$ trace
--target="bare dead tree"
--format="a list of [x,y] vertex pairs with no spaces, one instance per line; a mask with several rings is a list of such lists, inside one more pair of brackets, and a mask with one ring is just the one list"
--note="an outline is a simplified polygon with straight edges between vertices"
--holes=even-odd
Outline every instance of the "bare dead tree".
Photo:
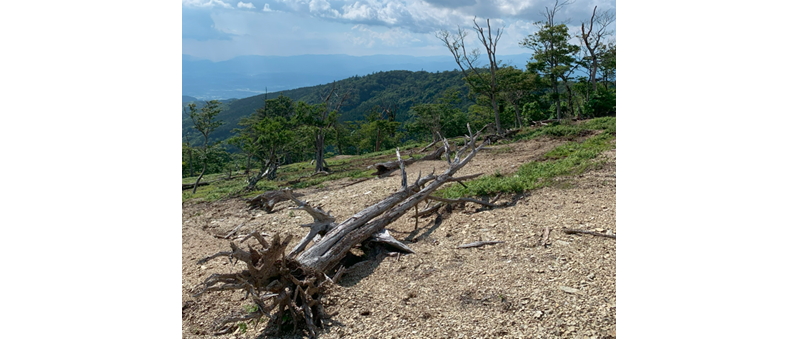
[[[456,152],[452,160],[448,157],[449,167],[439,175],[432,173],[424,177],[420,176],[413,182],[408,181],[401,158],[402,184],[399,190],[380,201],[353,215],[339,224],[330,213],[296,198],[289,189],[281,190],[280,194],[294,202],[300,208],[313,217],[314,221],[302,226],[309,228],[309,233],[285,256],[291,237],[282,240],[277,234],[269,243],[258,231],[251,234],[262,248],[245,250],[231,242],[231,251],[224,251],[199,260],[199,265],[220,256],[244,262],[248,268],[237,273],[211,275],[197,289],[197,295],[212,291],[233,290],[243,291],[258,307],[256,311],[246,314],[239,314],[220,320],[219,325],[265,317],[269,320],[269,324],[280,329],[284,326],[293,326],[295,331],[300,327],[311,337],[317,337],[323,325],[321,320],[325,317],[322,300],[325,289],[342,275],[343,267],[340,263],[350,249],[360,244],[374,244],[392,248],[400,252],[413,253],[406,245],[393,238],[386,229],[388,225],[403,216],[408,210],[427,198],[443,184],[464,179],[453,176],[465,165],[488,143],[489,138],[476,147],[476,136],[470,131],[469,142]],[[313,239],[315,244],[308,247]]]
[[615,20],[615,15],[610,9],[604,11],[599,14],[596,14],[597,6],[595,6],[591,17],[588,23],[588,29],[586,21],[581,23],[581,33],[579,37],[585,50],[589,53],[590,61],[590,79],[593,91],[597,92],[597,72],[599,65],[599,61],[598,50],[604,46],[603,39],[613,34],[613,30],[607,29]]
[[442,41],[453,56],[467,83],[475,92],[484,94],[489,97],[494,114],[497,134],[502,134],[502,129],[500,121],[500,112],[498,103],[500,94],[497,78],[498,64],[496,57],[497,44],[505,28],[496,29],[493,37],[490,19],[486,19],[486,28],[479,25],[476,16],[473,20],[473,30],[478,34],[478,39],[486,51],[489,62],[489,74],[488,78],[477,63],[481,51],[477,48],[467,51],[465,42],[468,32],[459,26],[455,35],[446,30],[438,31],[435,36]]

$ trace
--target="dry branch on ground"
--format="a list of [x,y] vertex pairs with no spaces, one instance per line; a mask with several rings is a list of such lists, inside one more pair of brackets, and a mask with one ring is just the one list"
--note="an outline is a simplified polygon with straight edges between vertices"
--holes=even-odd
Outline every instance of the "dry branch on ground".
[[605,234],[589,231],[573,229],[566,229],[562,231],[566,234],[586,234],[596,236],[605,237],[609,238],[616,239],[616,235],[614,234]]

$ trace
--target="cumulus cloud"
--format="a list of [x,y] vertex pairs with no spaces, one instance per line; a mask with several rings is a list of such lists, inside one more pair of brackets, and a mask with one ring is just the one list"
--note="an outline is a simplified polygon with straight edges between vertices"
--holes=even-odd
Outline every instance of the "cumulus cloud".
[[255,6],[251,3],[238,2],[237,6],[238,8],[242,8],[255,9]]
[[[459,25],[470,26],[474,17],[483,18],[535,21],[543,19],[541,13],[548,7],[552,7],[554,0],[272,0],[274,4],[291,12],[348,24],[359,24],[371,26],[398,27],[417,33],[428,33],[443,29],[452,29]],[[600,4],[600,8],[615,8],[615,0],[606,1],[590,0],[577,0],[572,4],[567,6],[558,14],[559,20],[578,22],[591,14],[592,7],[596,4]]]
[[219,0],[182,0],[183,5],[189,7],[195,7],[208,8],[219,7],[232,9],[234,7],[229,4],[223,1]]
[[347,34],[348,38],[356,45],[362,45],[368,47],[373,47],[376,43],[380,43],[382,45],[392,47],[398,47],[407,46],[420,41],[419,39],[414,37],[410,32],[396,27],[380,32],[362,24],[357,24],[351,28],[352,33]]
[[[459,26],[470,31],[470,41],[476,36],[471,31],[474,17],[482,27],[490,17],[493,30],[505,27],[499,48],[507,53],[516,53],[522,50],[517,43],[536,29],[531,23],[545,19],[542,14],[547,6],[551,9],[556,0],[268,0],[247,2],[238,0],[183,0],[184,11],[188,10],[214,12],[214,18],[206,17],[196,23],[184,24],[184,38],[191,38],[195,41],[209,41],[230,43],[247,38],[250,46],[266,46],[273,49],[281,44],[272,41],[259,32],[284,32],[273,36],[285,36],[287,40],[280,42],[294,50],[310,51],[321,49],[321,45],[329,44],[329,49],[342,48],[341,53],[365,54],[384,49],[414,50],[419,54],[436,55],[441,53],[442,46],[432,33],[443,29],[453,31]],[[556,18],[558,22],[568,21],[572,32],[591,16],[592,8],[597,4],[598,10],[615,9],[616,0],[576,0],[559,12]],[[268,30],[254,28],[265,22],[274,22],[282,19],[282,25]],[[269,50],[258,53],[276,54],[280,52]],[[263,19],[269,12],[270,20]],[[288,56],[298,52],[285,52]],[[314,43],[305,43],[313,38]]]
[[211,12],[207,10],[199,8],[194,8],[190,9],[184,9],[182,12],[182,35],[184,39],[190,39],[199,41],[220,40],[230,40],[232,35],[220,29],[215,21],[213,20]]
[[478,2],[475,0],[425,0],[425,2],[437,7],[456,8],[475,5]]

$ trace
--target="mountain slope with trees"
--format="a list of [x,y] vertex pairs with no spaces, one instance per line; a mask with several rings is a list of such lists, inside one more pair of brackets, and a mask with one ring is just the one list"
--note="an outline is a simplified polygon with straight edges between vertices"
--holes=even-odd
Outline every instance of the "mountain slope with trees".
[[[450,71],[432,73],[424,71],[390,71],[376,73],[365,76],[357,76],[337,81],[336,86],[340,88],[340,92],[349,94],[349,98],[342,106],[339,113],[341,122],[365,120],[375,106],[394,106],[396,112],[395,116],[398,121],[406,121],[409,117],[408,111],[414,105],[432,103],[449,88],[455,88],[463,100],[460,108],[466,110],[468,106],[468,89],[458,72]],[[274,93],[268,93],[230,101],[224,104],[225,109],[217,117],[225,123],[209,136],[213,141],[225,140],[233,135],[233,130],[241,119],[264,107],[265,99],[272,99],[282,95],[296,101],[301,101],[311,104],[321,103],[331,83]],[[191,121],[184,118],[183,130],[185,135],[191,128]]]

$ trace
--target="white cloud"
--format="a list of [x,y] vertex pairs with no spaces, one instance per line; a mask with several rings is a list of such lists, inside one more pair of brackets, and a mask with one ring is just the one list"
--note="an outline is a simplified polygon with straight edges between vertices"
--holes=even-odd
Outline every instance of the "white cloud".
[[252,3],[248,3],[238,2],[237,7],[240,8],[244,8],[255,9],[255,7]]
[[377,42],[384,46],[393,47],[398,47],[407,46],[421,41],[408,31],[395,27],[382,32],[371,29],[367,26],[362,24],[357,24],[351,28],[351,32],[347,33],[348,38],[356,45],[362,45],[368,47],[373,47]]
[[325,0],[311,0],[309,3],[309,10],[313,12],[321,12],[326,11],[331,9],[330,3]]
[[231,5],[220,0],[182,0],[182,2],[185,6],[192,7],[201,7],[208,8],[219,7],[232,9],[233,7]]
[[[459,26],[470,31],[468,47],[479,47],[472,29],[474,16],[483,27],[490,17],[493,31],[504,26],[503,36],[499,41],[498,51],[505,55],[530,52],[517,44],[526,36],[534,32],[533,22],[544,19],[540,14],[547,7],[552,7],[554,0],[305,0],[269,0],[265,2],[232,0],[183,0],[184,7],[211,7],[214,31],[226,34],[227,41],[214,43],[216,52],[223,46],[225,55],[248,54],[279,55],[293,55],[318,52],[358,55],[405,53],[420,55],[442,55],[444,49],[432,33],[443,29],[453,31]],[[594,5],[598,4],[598,11],[615,8],[616,0],[577,0],[558,14],[556,21],[572,20],[569,25],[572,34],[582,20],[587,20]],[[220,10],[226,8],[256,9],[262,5],[262,10]],[[188,49],[199,49],[199,45],[184,45]],[[263,20],[269,14],[269,20]]]

